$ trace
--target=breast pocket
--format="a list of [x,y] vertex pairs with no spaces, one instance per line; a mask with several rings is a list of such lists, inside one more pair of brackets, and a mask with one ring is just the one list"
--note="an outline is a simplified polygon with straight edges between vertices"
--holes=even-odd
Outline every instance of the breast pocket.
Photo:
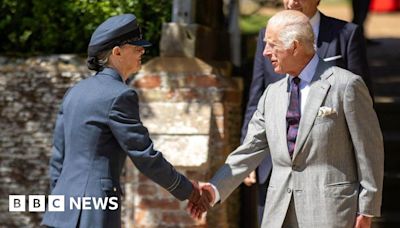
[[332,114],[332,115],[317,117],[316,118],[314,122],[314,125],[318,125],[324,123],[334,123],[337,118],[337,115],[336,114]]

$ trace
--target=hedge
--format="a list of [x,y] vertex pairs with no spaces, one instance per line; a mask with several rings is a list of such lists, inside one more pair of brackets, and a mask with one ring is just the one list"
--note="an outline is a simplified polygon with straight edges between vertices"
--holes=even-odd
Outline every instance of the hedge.
[[137,17],[145,37],[153,43],[153,47],[147,52],[151,56],[158,55],[158,49],[161,32],[162,22],[170,21],[172,8],[172,0],[114,0],[110,1],[96,0],[2,0],[0,7],[0,30],[2,34],[0,37],[0,53],[8,55],[22,55],[62,53],[66,53],[85,54],[90,37],[95,28],[108,17],[124,13],[134,13]]

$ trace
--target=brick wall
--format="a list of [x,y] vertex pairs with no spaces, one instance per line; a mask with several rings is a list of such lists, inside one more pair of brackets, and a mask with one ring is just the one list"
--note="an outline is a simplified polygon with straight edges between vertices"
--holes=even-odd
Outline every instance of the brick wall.
[[[241,82],[215,73],[213,68],[198,59],[166,58],[156,58],[144,66],[142,72],[132,81],[132,85],[139,92],[141,117],[144,124],[149,130],[155,145],[176,168],[189,177],[198,180],[208,180],[225,159],[227,154],[238,144],[240,129]],[[0,226],[13,227],[37,227],[40,222],[42,213],[8,213],[8,194],[48,194],[48,178],[47,174],[53,127],[58,108],[65,91],[75,83],[92,73],[87,70],[83,58],[67,55],[27,58],[10,58],[0,57],[0,147]],[[227,203],[213,208],[209,214],[200,221],[192,220],[185,210],[186,202],[180,202],[138,172],[131,162],[127,161],[122,179],[125,191],[123,202],[123,219],[124,227],[238,227],[238,192],[236,191]]]
[[57,112],[61,101],[66,90],[78,81],[90,74],[86,67],[83,59],[68,55],[51,56],[30,58],[12,58],[0,57],[0,187],[0,227],[37,227],[41,220],[42,213],[16,212],[8,213],[8,195],[13,194],[28,195],[48,193],[48,164],[52,139],[52,133]]

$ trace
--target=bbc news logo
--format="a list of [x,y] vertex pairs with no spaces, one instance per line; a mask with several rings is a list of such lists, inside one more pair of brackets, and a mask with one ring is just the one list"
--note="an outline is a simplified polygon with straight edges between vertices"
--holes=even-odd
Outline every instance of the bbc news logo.
[[[69,210],[118,210],[118,197],[69,197],[69,205],[65,205],[65,196],[61,195],[49,195],[47,198],[48,211],[58,212],[65,211],[67,206]],[[46,199],[45,195],[28,195],[28,201],[26,201],[27,197],[24,195],[9,195],[9,212],[24,212],[27,210],[26,203],[28,203],[28,212],[44,212],[46,209]]]

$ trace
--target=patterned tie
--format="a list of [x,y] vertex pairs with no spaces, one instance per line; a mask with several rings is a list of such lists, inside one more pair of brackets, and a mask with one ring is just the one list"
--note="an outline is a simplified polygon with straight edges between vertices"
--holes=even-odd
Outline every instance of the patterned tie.
[[300,105],[300,92],[299,88],[300,78],[296,77],[294,77],[291,82],[290,102],[288,107],[287,116],[286,114],[287,128],[287,138],[288,150],[291,158],[293,155],[294,149],[297,135],[298,131],[301,114]]

